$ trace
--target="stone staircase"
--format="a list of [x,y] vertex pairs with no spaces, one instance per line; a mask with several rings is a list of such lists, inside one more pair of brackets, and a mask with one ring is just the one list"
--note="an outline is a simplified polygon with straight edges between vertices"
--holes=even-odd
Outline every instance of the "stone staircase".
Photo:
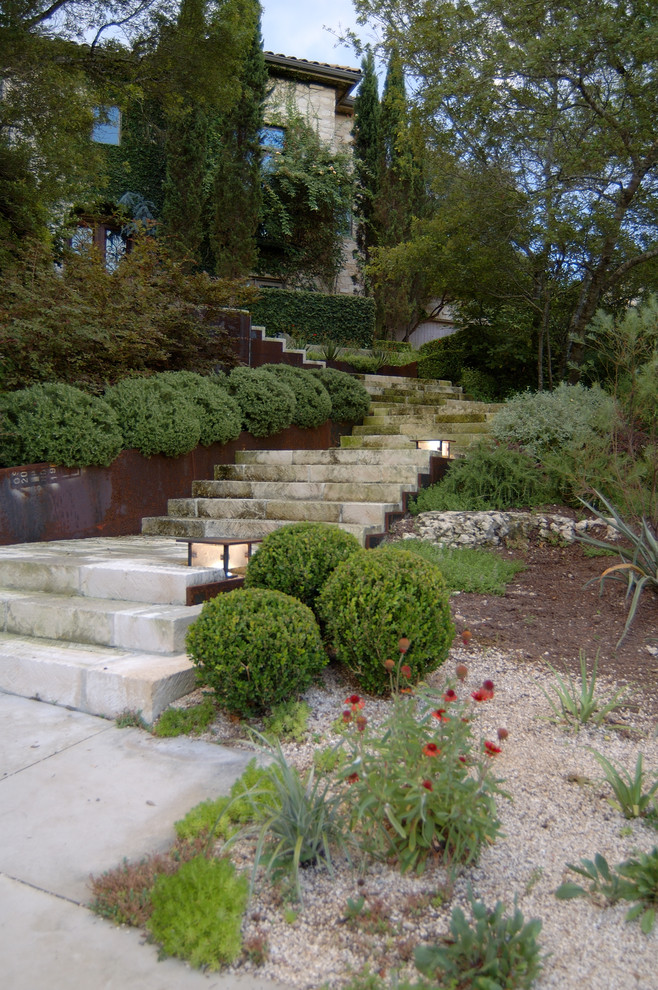
[[0,691],[33,698],[112,718],[127,710],[140,711],[149,723],[172,701],[195,688],[194,669],[185,653],[185,632],[202,607],[185,605],[188,587],[222,579],[222,572],[212,568],[187,567],[187,547],[174,541],[139,537],[126,537],[0,546]]
[[461,390],[446,382],[366,375],[362,378],[373,399],[369,417],[348,436],[341,437],[341,448],[322,451],[239,451],[234,465],[216,467],[214,480],[194,482],[191,498],[169,500],[167,517],[151,517],[143,519],[143,534],[192,538],[232,537],[247,538],[261,537],[287,523],[299,521],[327,522],[353,533],[365,546],[377,535],[386,532],[390,519],[405,510],[407,496],[416,492],[430,473],[431,452],[417,447],[416,440],[449,440],[453,456],[458,456],[488,430],[488,421],[497,407],[465,399]]

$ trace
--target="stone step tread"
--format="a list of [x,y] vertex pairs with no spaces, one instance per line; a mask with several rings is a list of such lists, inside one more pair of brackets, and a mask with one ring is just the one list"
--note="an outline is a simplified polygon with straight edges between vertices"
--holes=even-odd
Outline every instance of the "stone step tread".
[[485,433],[489,432],[488,424],[483,421],[470,421],[444,422],[439,419],[433,420],[416,419],[408,417],[397,421],[393,420],[381,420],[377,423],[354,426],[352,436],[409,434],[410,435],[417,435],[420,431],[425,433],[429,430],[435,432],[470,433]]
[[384,482],[405,485],[416,484],[419,472],[425,465],[411,464],[359,464],[357,473],[353,464],[284,465],[266,464],[251,464],[219,465],[215,466],[215,480],[271,482],[311,482],[340,483],[353,481],[357,477],[362,483]]
[[[289,525],[292,520],[287,519],[273,520],[188,518],[165,517],[146,517],[143,521],[144,532],[180,538],[231,538],[254,539],[263,538],[270,533],[283,526]],[[369,534],[382,532],[382,526],[344,523],[333,524],[342,530],[352,533],[363,546]]]
[[192,498],[242,499],[274,499],[338,501],[389,502],[398,502],[402,499],[404,489],[402,485],[383,481],[371,482],[303,482],[232,480],[217,480],[213,481],[195,481],[192,486]]
[[401,501],[389,502],[283,500],[279,499],[241,499],[192,498],[168,500],[168,514],[176,518],[204,518],[227,521],[233,519],[265,521],[270,520],[347,523],[361,525],[373,525],[380,520],[383,522],[386,513],[400,508]]
[[200,606],[150,604],[66,595],[44,592],[0,588],[0,630],[5,632],[60,641],[67,641],[163,654],[174,654],[184,651],[186,630],[200,612]]
[[431,405],[423,406],[416,406],[409,410],[393,405],[383,405],[379,407],[373,406],[370,414],[364,418],[362,425],[373,425],[391,419],[403,420],[408,419],[428,419],[445,422],[458,422],[462,421],[477,422],[484,422],[496,415],[475,409],[467,409],[463,410],[455,409],[447,410],[443,407],[437,408]]
[[0,690],[8,693],[69,707],[92,714],[113,718],[125,711],[140,711],[147,722],[151,722],[173,701],[192,691],[195,686],[195,668],[184,653],[166,656],[148,652],[125,650],[0,633]]
[[300,450],[242,451],[236,453],[236,464],[329,465],[381,465],[385,463],[420,465],[429,468],[430,453],[414,448],[396,451],[395,455],[388,455],[384,452],[355,450],[340,447],[323,450]]
[[185,605],[188,587],[218,580],[218,570],[211,568],[187,567],[187,548],[169,540],[140,537],[130,537],[56,541],[46,544],[28,544],[0,547],[0,587],[56,593],[155,605]]
[[396,450],[415,449],[415,441],[409,437],[399,434],[383,435],[369,434],[364,436],[356,435],[341,437],[341,444],[344,449],[358,449],[362,448],[371,449]]

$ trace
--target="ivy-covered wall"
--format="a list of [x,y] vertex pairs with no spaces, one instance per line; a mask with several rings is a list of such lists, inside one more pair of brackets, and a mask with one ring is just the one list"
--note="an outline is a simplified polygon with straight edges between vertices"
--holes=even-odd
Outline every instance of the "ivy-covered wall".
[[163,185],[165,174],[164,123],[161,109],[154,100],[134,100],[122,113],[121,145],[106,147],[107,165],[107,184],[103,192],[106,199],[116,202],[127,192],[135,193],[154,204],[154,215],[159,218],[163,204]]
[[286,333],[297,338],[302,338],[309,343],[321,343],[326,340],[368,348],[372,346],[375,327],[375,312],[373,299],[358,296],[330,295],[317,292],[296,291],[273,288],[261,289],[258,301],[251,307],[252,324],[265,327],[268,336]]

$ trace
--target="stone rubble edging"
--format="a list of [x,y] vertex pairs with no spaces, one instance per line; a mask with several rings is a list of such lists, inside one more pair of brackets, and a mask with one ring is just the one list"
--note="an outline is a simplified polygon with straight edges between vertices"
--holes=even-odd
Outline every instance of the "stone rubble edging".
[[594,529],[596,538],[613,541],[619,534],[611,525],[599,519],[574,520],[560,514],[542,514],[526,512],[490,511],[431,511],[419,514],[415,521],[414,532],[405,534],[404,538],[421,538],[446,547],[499,546],[510,541],[528,538],[534,529],[538,529],[540,539],[561,539],[571,544],[580,536]]

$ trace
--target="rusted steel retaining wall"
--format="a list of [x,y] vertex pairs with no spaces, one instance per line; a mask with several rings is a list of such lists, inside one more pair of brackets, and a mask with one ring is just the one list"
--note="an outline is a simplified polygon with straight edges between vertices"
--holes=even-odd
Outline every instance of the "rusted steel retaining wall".
[[109,467],[68,468],[47,464],[36,464],[0,469],[0,545],[102,536],[139,535],[142,517],[166,515],[168,498],[190,497],[192,481],[212,479],[215,464],[233,464],[236,451],[258,449],[324,449],[338,445],[340,436],[351,431],[351,424],[333,424],[328,422],[315,429],[289,428],[273,436],[259,439],[243,432],[236,441],[197,448],[188,454],[174,459],[162,456],[145,457],[135,450],[123,451]]

